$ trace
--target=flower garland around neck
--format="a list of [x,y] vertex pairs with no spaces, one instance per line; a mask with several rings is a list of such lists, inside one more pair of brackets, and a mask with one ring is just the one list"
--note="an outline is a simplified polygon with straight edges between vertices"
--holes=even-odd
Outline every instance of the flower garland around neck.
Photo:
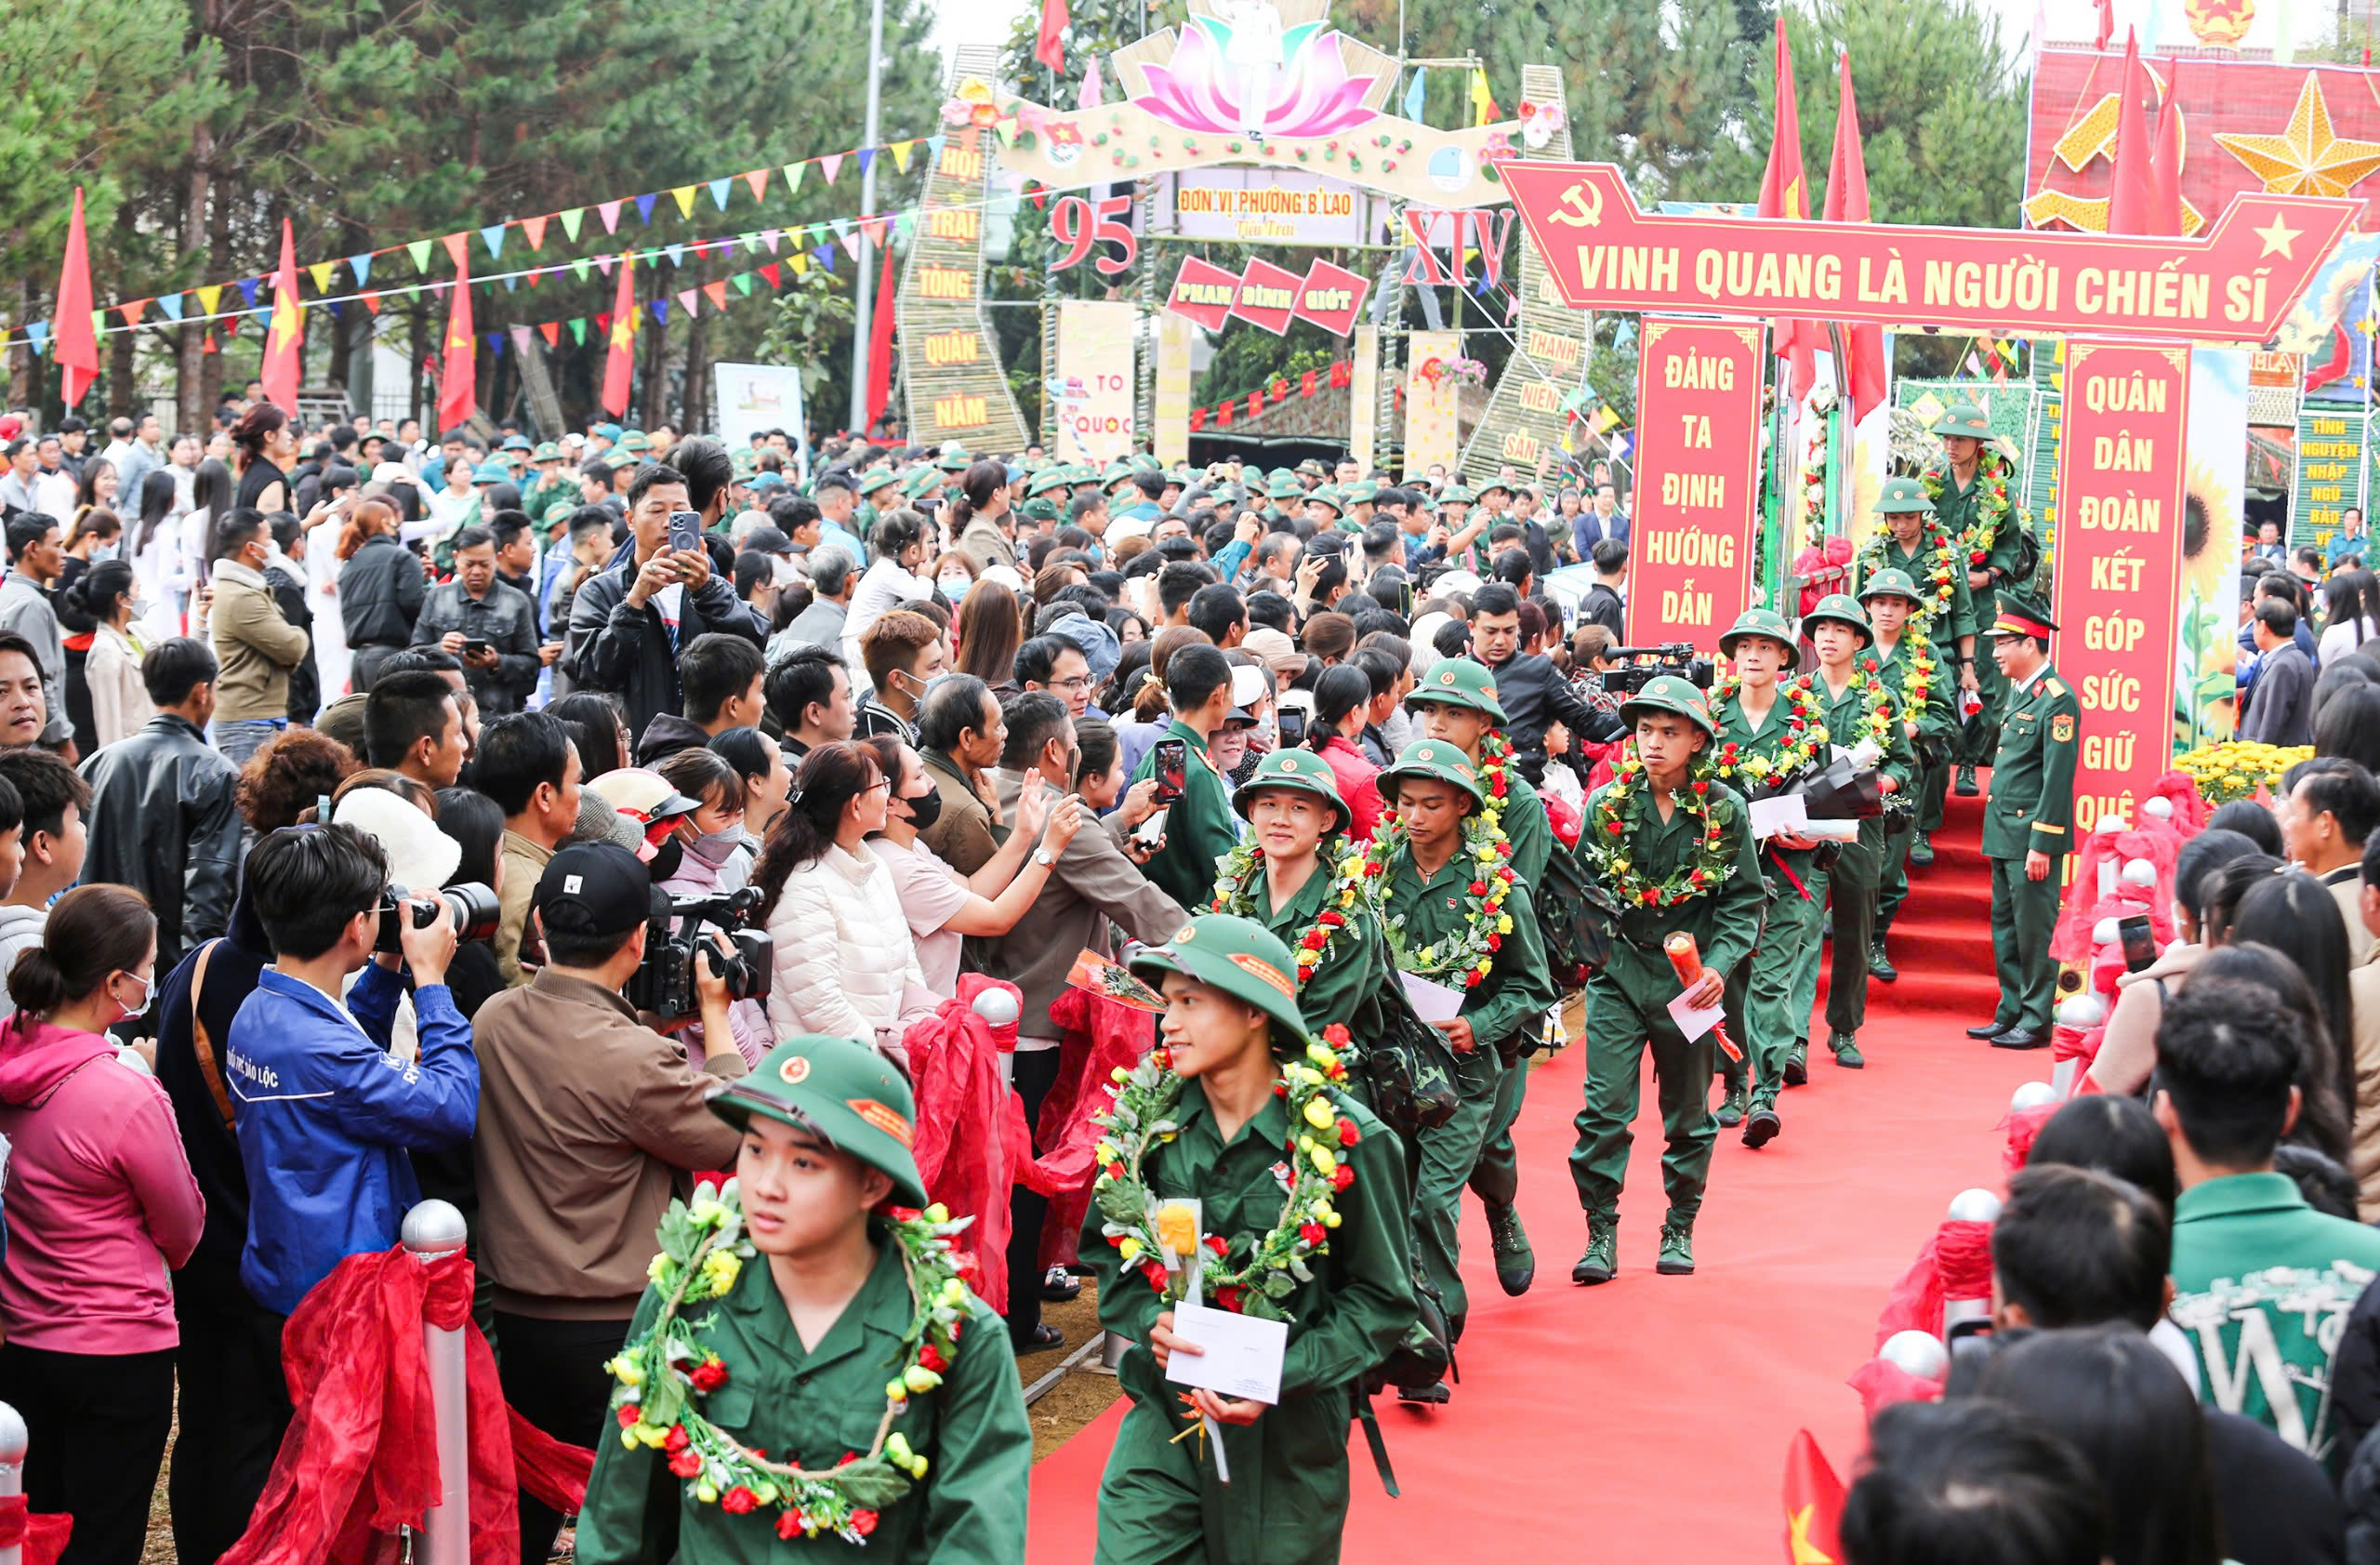
[[[1367,898],[1368,875],[1364,855],[1355,853],[1334,862],[1332,838],[1327,836],[1317,849],[1316,873],[1333,877],[1316,918],[1291,944],[1301,992]],[[1263,924],[1272,911],[1267,887],[1264,851],[1251,841],[1243,841],[1219,859],[1217,887],[1210,910],[1246,917]]]
[[[1937,516],[1925,515],[1910,571],[1923,596],[1911,618],[1920,631],[1929,630],[1938,619],[1947,625],[1955,592],[1957,571],[1954,542]],[[1889,567],[1888,548],[1896,541],[1888,525],[1880,525],[1871,534],[1862,548],[1858,580],[1864,584],[1875,571]]]
[[906,1364],[885,1386],[886,1406],[868,1451],[846,1454],[836,1467],[813,1471],[774,1460],[719,1428],[701,1412],[702,1400],[727,1384],[730,1375],[721,1358],[704,1346],[684,1310],[728,1295],[755,1250],[745,1232],[737,1184],[732,1178],[716,1196],[702,1190],[691,1203],[673,1200],[658,1229],[661,1249],[648,1269],[663,1305],[649,1333],[628,1345],[606,1367],[618,1384],[612,1400],[623,1447],[657,1449],[691,1500],[739,1515],[777,1505],[776,1532],[782,1540],[831,1534],[858,1545],[874,1530],[881,1510],[902,1499],[930,1465],[892,1426],[912,1398],[932,1392],[950,1367],[969,1308],[968,1288],[951,1239],[972,1219],[952,1220],[945,1207],[887,1209],[888,1234],[901,1253],[912,1306]]
[[[1894,719],[1890,691],[1880,677],[1880,662],[1871,650],[1864,650],[1857,656],[1846,688],[1858,691],[1864,702],[1847,748],[1856,748],[1860,740],[1872,740],[1881,753],[1890,751]],[[1821,670],[1805,677],[1814,685],[1824,677]]]
[[1909,722],[1918,721],[1924,712],[1939,667],[1931,641],[1913,622],[1905,627],[1897,647],[1905,656],[1905,673],[1901,692],[1904,715]]
[[[1734,781],[1739,776],[1755,787],[1788,781],[1817,761],[1820,748],[1829,738],[1818,698],[1805,679],[1778,681],[1774,696],[1787,706],[1783,726],[1784,741],[1773,759],[1731,740],[1721,743],[1712,759],[1712,773],[1723,780]],[[1710,703],[1714,713],[1728,701],[1740,699],[1741,679],[1732,675],[1721,681],[1712,691]]]
[[[1508,862],[1513,851],[1493,810],[1467,816],[1454,862],[1473,866],[1464,895],[1460,933],[1417,948],[1408,947],[1403,914],[1385,915],[1382,922],[1396,969],[1421,976],[1445,980],[1468,990],[1487,979],[1504,937],[1514,931],[1513,916],[1503,908],[1516,876]],[[1393,811],[1384,814],[1363,859],[1366,878],[1385,880],[1388,863],[1400,847],[1409,853],[1409,831],[1401,818]]]
[[1170,1049],[1159,1046],[1131,1068],[1114,1070],[1111,1108],[1095,1117],[1103,1134],[1094,1153],[1101,1169],[1092,1190],[1104,1234],[1126,1267],[1136,1268],[1169,1305],[1185,1296],[1189,1280],[1186,1257],[1197,1255],[1202,1299],[1221,1308],[1267,1319],[1289,1320],[1286,1300],[1313,1275],[1309,1257],[1329,1253],[1330,1233],[1342,1224],[1332,1200],[1355,1183],[1354,1168],[1341,1154],[1362,1140],[1357,1124],[1340,1111],[1329,1091],[1347,1078],[1341,1052],[1350,1044],[1346,1028],[1334,1025],[1319,1039],[1309,1038],[1302,1056],[1283,1061],[1273,1091],[1283,1100],[1291,1127],[1285,1196],[1276,1224],[1263,1234],[1199,1236],[1190,1206],[1163,1200],[1148,1187],[1142,1165],[1151,1147],[1176,1140],[1183,1080],[1173,1068]]
[[1693,845],[1682,862],[1665,877],[1655,881],[1628,858],[1634,829],[1644,816],[1652,788],[1641,760],[1631,749],[1618,764],[1611,781],[1594,796],[1588,833],[1582,833],[1581,843],[1600,874],[1610,884],[1615,902],[1623,907],[1659,908],[1679,906],[1713,890],[1730,875],[1733,862],[1710,799],[1712,763],[1707,757],[1695,760],[1685,782],[1673,795],[1675,811],[1686,816],[1694,828]]
[[[2011,465],[2005,455],[1987,448],[1979,454],[1972,494],[1976,496],[1973,523],[1965,531],[1961,542],[1972,568],[1983,569],[2013,509],[2010,489]],[[1922,480],[1930,497],[1938,504],[1950,484],[1948,459],[1924,472]]]

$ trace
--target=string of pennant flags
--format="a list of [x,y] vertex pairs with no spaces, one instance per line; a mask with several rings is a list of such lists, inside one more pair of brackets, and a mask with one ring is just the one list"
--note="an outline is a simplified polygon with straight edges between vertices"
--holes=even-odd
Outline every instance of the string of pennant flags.
[[[862,257],[862,239],[882,247],[890,234],[903,242],[912,239],[921,205],[862,217],[840,218],[650,246],[468,277],[469,286],[516,291],[524,279],[534,290],[546,278],[566,272],[581,282],[593,271],[608,278],[623,259],[651,267],[664,260],[676,269],[691,259],[765,249],[774,257],[789,245],[785,259],[675,293],[678,308],[692,317],[707,296],[715,308],[725,308],[727,288],[747,296],[756,276],[778,289],[786,273],[802,277],[813,264],[833,273],[839,246],[856,264]],[[236,336],[244,322],[270,323],[274,306],[266,297],[269,275],[187,290],[201,307],[193,312],[176,296],[172,307],[161,310],[165,324],[146,315],[150,298],[92,311],[95,333],[104,336],[163,324],[201,325],[225,321],[225,336]],[[337,318],[347,304],[360,303],[376,315],[385,300],[447,292],[456,285],[452,276],[311,298],[305,307],[327,307]],[[0,348],[25,341],[37,355],[47,351],[54,334],[50,322],[35,322],[0,338]],[[536,324],[553,347],[562,329],[572,329],[575,342],[583,342],[585,323],[591,318],[607,327],[610,315]],[[1025,199],[1023,195],[995,194],[969,204],[942,203],[937,210],[1000,208]],[[459,272],[469,251],[465,234],[421,243],[441,247]],[[666,324],[672,300],[666,293],[647,301],[656,322]],[[482,333],[500,353],[508,330]],[[235,292],[241,302],[230,308],[224,295]],[[211,332],[204,351],[218,351]]]
[[[813,166],[830,187],[848,162],[865,173],[878,156],[888,155],[903,174],[921,148],[929,158],[938,155],[946,137],[939,133],[834,153],[640,194],[607,200],[369,249],[299,266],[319,296],[308,304],[337,304],[422,291],[420,287],[370,289],[370,278],[384,258],[405,256],[417,272],[426,272],[442,250],[458,265],[475,232],[489,259],[500,259],[516,229],[532,252],[541,251],[549,232],[558,227],[570,243],[577,243],[591,213],[612,235],[629,210],[648,228],[663,198],[669,199],[682,219],[693,220],[698,200],[706,192],[721,213],[727,210],[740,186],[757,205],[766,200],[773,181],[787,199],[798,192]],[[272,280],[271,272],[96,307],[93,312],[100,332],[129,330],[149,323],[152,306],[163,324],[178,325],[253,313],[267,318],[271,307],[256,302]],[[864,223],[880,224],[891,213],[755,231],[747,237],[807,235],[810,249],[839,240],[857,258],[857,241],[850,236]],[[509,288],[568,269],[584,277],[587,259],[474,279],[507,282]],[[36,320],[0,336],[0,347],[25,341],[41,352],[52,334],[52,323]],[[681,255],[697,255],[724,242],[705,241],[655,247],[676,265]],[[333,280],[342,266],[352,276],[355,293],[331,298]],[[221,298],[237,291],[245,307],[233,312],[218,310]],[[914,225],[913,210],[899,214],[904,238]]]

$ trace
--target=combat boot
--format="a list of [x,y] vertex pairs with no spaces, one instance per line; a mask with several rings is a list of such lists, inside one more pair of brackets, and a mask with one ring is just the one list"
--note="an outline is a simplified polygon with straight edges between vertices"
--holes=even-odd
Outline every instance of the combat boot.
[[1528,1292],[1534,1278],[1534,1253],[1514,1206],[1488,1204],[1486,1211],[1491,1233],[1496,1272],[1500,1285],[1508,1296],[1519,1296]]
[[1844,1068],[1856,1069],[1864,1068],[1864,1058],[1858,1046],[1855,1034],[1837,1030],[1830,1036],[1829,1044],[1838,1066]]
[[1589,1214],[1590,1242],[1585,1253],[1574,1267],[1572,1276],[1575,1284],[1600,1284],[1611,1280],[1616,1270],[1617,1214]]
[[1718,1125],[1724,1128],[1733,1128],[1743,1121],[1749,1107],[1749,1084],[1746,1077],[1736,1077],[1727,1081],[1726,1095],[1714,1117]]
[[1691,1275],[1696,1270],[1692,1244],[1693,1214],[1678,1214],[1673,1209],[1664,1220],[1661,1231],[1657,1273],[1673,1276]]

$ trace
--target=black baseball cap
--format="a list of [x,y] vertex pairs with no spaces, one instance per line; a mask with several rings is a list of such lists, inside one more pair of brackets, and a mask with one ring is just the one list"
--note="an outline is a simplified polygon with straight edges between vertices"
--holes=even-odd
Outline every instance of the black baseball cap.
[[779,555],[790,552],[792,547],[791,540],[784,531],[773,525],[763,525],[753,530],[746,538],[741,546],[743,550],[771,555]]
[[670,897],[654,885],[646,867],[630,852],[612,842],[570,844],[553,855],[540,877],[534,900],[544,928],[549,933],[596,938],[623,935],[669,909]]

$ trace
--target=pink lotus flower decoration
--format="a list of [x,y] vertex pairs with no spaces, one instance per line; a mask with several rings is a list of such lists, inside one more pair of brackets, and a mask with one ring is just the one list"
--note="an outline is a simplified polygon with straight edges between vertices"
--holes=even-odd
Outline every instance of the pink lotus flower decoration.
[[1236,55],[1233,26],[1212,17],[1194,17],[1167,65],[1145,67],[1148,93],[1136,100],[1156,117],[1185,130],[1227,135],[1237,133],[1284,137],[1313,137],[1338,134],[1376,116],[1362,101],[1376,78],[1347,76],[1337,31],[1323,32],[1321,21],[1302,23],[1281,35],[1279,64],[1245,57],[1259,52],[1244,48]]

